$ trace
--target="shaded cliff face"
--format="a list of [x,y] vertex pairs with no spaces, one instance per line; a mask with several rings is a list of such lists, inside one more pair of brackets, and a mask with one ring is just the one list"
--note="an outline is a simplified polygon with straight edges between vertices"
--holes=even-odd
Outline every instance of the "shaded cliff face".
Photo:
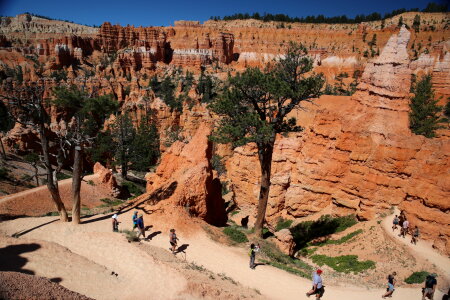
[[[396,205],[405,211],[413,226],[419,225],[425,238],[433,240],[435,247],[450,254],[450,246],[448,242],[450,217],[446,213],[450,208],[450,175],[448,171],[450,167],[450,140],[444,137],[440,139],[428,139],[412,134],[408,127],[408,101],[411,72],[406,47],[410,34],[404,27],[398,35],[393,35],[379,57],[368,64],[356,93],[351,97],[324,96],[316,101],[316,105],[309,105],[306,112],[301,111],[294,113],[302,122],[305,132],[287,137],[278,136],[273,161],[273,170],[268,212],[268,221],[274,224],[279,217],[291,218],[301,217],[320,211],[330,205],[335,213],[342,214],[355,213],[360,219],[371,219],[376,214]],[[228,163],[229,176],[239,205],[255,206],[257,199],[259,176],[259,169],[254,146],[237,148]]]

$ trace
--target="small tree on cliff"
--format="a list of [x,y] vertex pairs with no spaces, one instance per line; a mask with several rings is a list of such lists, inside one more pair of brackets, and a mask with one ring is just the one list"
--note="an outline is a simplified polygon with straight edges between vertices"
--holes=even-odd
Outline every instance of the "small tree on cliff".
[[80,224],[80,199],[81,183],[83,176],[83,171],[84,149],[90,147],[102,128],[107,117],[112,113],[117,110],[118,105],[117,101],[114,101],[110,95],[107,95],[94,97],[95,91],[89,94],[83,90],[78,89],[75,85],[69,87],[63,86],[54,89],[55,100],[52,103],[63,111],[62,117],[67,124],[67,128],[59,133],[59,135],[71,149],[74,154],[73,161],[72,194],[73,199],[72,218],[72,222],[76,224]]
[[53,201],[60,216],[61,221],[68,222],[68,217],[67,212],[61,199],[58,187],[56,175],[58,170],[53,168],[50,157],[49,143],[50,129],[50,118],[47,112],[45,100],[43,96],[45,87],[33,85],[29,86],[14,86],[11,82],[5,86],[4,93],[0,98],[4,99],[14,120],[26,127],[31,127],[37,131],[42,149],[42,161],[46,171],[47,187],[49,190]]
[[410,106],[411,110],[409,116],[410,128],[415,134],[422,135],[428,138],[435,137],[435,131],[442,127],[441,123],[445,122],[445,119],[441,117],[441,115],[443,108],[437,104],[440,100],[436,100],[432,86],[431,77],[430,75],[426,75],[414,85],[413,91],[416,95],[411,99]]
[[221,143],[231,142],[234,147],[240,146],[254,142],[257,146],[261,172],[261,181],[255,230],[261,237],[264,222],[270,187],[270,181],[273,149],[277,133],[300,131],[301,127],[297,126],[295,118],[287,119],[288,114],[303,102],[308,101],[319,96],[324,80],[321,75],[312,74],[304,76],[313,69],[313,60],[307,56],[307,49],[302,45],[291,43],[284,58],[277,61],[273,68],[262,71],[256,68],[249,68],[233,77],[229,78],[224,93],[212,101],[210,105],[211,110],[221,116],[220,120],[212,135],[212,140]]
[[6,106],[3,102],[4,101],[0,101],[0,145],[2,153],[3,160],[7,160],[7,156],[4,147],[2,139],[2,135],[8,131],[13,127],[14,123],[14,122],[10,115]]

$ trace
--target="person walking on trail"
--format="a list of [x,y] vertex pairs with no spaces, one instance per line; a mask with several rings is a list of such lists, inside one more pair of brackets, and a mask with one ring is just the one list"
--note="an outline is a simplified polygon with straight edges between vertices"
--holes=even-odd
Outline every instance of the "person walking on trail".
[[256,245],[252,243],[250,246],[249,256],[250,258],[250,263],[249,265],[251,269],[255,269],[256,265],[255,263],[256,253],[259,252],[260,247],[258,243],[258,245]]
[[137,229],[137,227],[138,211],[134,211],[132,218],[133,223],[133,227],[132,230],[133,232],[136,227]]
[[138,233],[139,231],[137,238],[138,238],[142,235],[145,240],[145,229],[144,225],[143,216],[141,213],[137,219],[137,223]]
[[312,295],[316,295],[316,299],[320,299],[323,295],[325,291],[324,288],[321,276],[322,272],[322,270],[321,269],[317,269],[315,273],[314,271],[313,278],[313,285],[312,289],[308,292],[306,294],[307,298],[308,297]]
[[396,280],[395,277],[397,275],[396,272],[392,272],[394,273],[388,275],[387,280],[388,280],[388,284],[386,293],[382,296],[382,298],[391,297],[395,289]]
[[177,243],[178,238],[177,237],[175,231],[175,229],[171,229],[169,235],[171,248],[170,249],[174,255],[176,253]]
[[437,275],[433,273],[433,274],[428,275],[425,280],[424,288],[422,290],[422,300],[426,300],[426,298],[429,298],[431,300],[435,299],[434,298],[434,295],[437,283],[436,277]]
[[419,236],[420,233],[419,230],[418,226],[415,226],[414,230],[412,234],[412,236],[411,243],[415,245],[417,243]]
[[118,215],[116,214],[115,213],[112,217],[112,224],[113,232],[118,232],[118,225],[120,222],[118,220]]
[[398,225],[399,225],[399,219],[397,215],[396,214],[393,220],[393,225],[392,227],[394,233],[395,231],[396,230]]
[[406,218],[405,216],[405,218],[402,225],[401,235],[404,239],[408,233],[409,229],[409,222]]

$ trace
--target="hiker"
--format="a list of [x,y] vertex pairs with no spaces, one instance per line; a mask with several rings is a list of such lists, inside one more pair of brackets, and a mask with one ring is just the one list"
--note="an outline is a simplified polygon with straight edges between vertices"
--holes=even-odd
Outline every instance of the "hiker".
[[433,300],[436,287],[437,283],[437,281],[435,277],[437,276],[434,272],[433,274],[427,275],[425,282],[424,288],[422,289],[422,293],[423,295],[422,300],[426,300],[426,296],[427,297],[431,300]]
[[397,275],[396,272],[392,272],[394,273],[388,275],[387,280],[388,280],[388,284],[386,293],[382,296],[382,298],[391,297],[395,289],[396,280],[395,277]]
[[132,232],[133,231],[135,231],[133,230],[137,227],[138,211],[134,211],[132,218],[133,224]]
[[315,273],[313,275],[313,285],[312,289],[308,292],[306,294],[307,298],[308,297],[312,295],[316,295],[316,299],[320,299],[323,296],[324,292],[324,288],[321,277],[322,271],[321,269],[317,269]]
[[251,269],[255,269],[256,265],[255,263],[256,253],[259,252],[260,247],[258,243],[258,245],[256,245],[252,243],[250,246],[249,256],[250,258],[250,263],[249,265]]
[[115,213],[112,217],[112,222],[113,232],[118,232],[118,225],[120,222],[118,220],[118,215],[116,214]]
[[169,248],[172,252],[174,254],[176,253],[177,243],[178,238],[177,237],[175,231],[175,229],[171,229],[170,232],[170,236],[169,234],[171,248]]
[[412,234],[412,236],[411,243],[416,244],[418,240],[419,235],[420,233],[419,234],[419,230],[418,226],[415,226],[415,228]]
[[408,233],[409,229],[409,222],[406,217],[405,218],[402,225],[401,234],[401,235],[404,239]]
[[140,214],[138,218],[137,219],[137,223],[138,233],[139,231],[137,238],[139,238],[141,234],[145,240],[145,230],[143,218],[143,214]]
[[393,220],[393,227],[392,225],[393,233],[397,228],[397,227],[399,224],[399,219],[397,215],[396,214]]

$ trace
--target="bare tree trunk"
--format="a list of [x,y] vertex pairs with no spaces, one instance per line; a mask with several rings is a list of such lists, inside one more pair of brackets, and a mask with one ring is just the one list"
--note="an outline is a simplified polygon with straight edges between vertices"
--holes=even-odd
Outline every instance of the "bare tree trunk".
[[72,185],[73,206],[72,211],[72,224],[80,224],[80,196],[82,176],[82,149],[79,145],[75,147],[74,158],[73,172]]
[[35,171],[35,177],[37,186],[39,186],[39,181],[38,170],[39,172],[37,165],[38,164],[34,164],[32,165]]
[[64,222],[68,222],[68,217],[67,212],[63,203],[61,199],[58,187],[53,176],[53,169],[50,160],[47,136],[46,138],[44,124],[39,124],[39,131],[40,139],[42,146],[42,150],[46,172],[47,180],[47,186],[51,194],[53,201],[60,216],[60,220]]
[[1,146],[3,159],[6,161],[7,159],[6,151],[5,150],[2,139],[2,137],[0,134],[0,144]]
[[[263,236],[263,228],[270,188],[271,168],[274,143],[264,145],[263,149],[259,149],[259,158],[261,170],[261,178],[260,191],[259,195],[257,213],[257,217],[254,228],[256,234],[261,237]],[[257,148],[262,148],[261,146]]]

